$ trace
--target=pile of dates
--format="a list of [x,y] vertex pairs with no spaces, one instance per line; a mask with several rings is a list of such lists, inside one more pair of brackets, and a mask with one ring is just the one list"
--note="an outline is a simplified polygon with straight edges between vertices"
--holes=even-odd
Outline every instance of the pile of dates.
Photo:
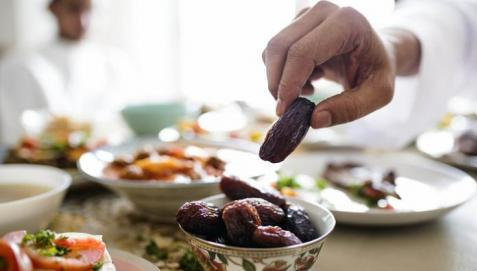
[[223,176],[220,183],[221,190],[231,201],[221,208],[209,203],[199,201],[187,202],[178,210],[176,219],[183,229],[206,240],[224,244],[244,247],[265,248],[281,247],[295,245],[310,241],[319,237],[318,231],[311,221],[309,216],[302,207],[288,202],[272,188],[261,186],[257,181],[249,180],[242,180],[236,177]]

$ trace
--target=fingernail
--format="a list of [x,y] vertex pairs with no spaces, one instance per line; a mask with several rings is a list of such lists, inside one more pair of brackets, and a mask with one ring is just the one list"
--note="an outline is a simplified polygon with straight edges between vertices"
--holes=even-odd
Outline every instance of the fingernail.
[[278,98],[276,110],[276,114],[279,116],[282,116],[285,111],[286,107],[286,103],[283,100],[279,99]]
[[316,129],[321,128],[327,127],[331,125],[332,123],[332,117],[329,111],[319,111],[314,117],[312,121],[312,127]]

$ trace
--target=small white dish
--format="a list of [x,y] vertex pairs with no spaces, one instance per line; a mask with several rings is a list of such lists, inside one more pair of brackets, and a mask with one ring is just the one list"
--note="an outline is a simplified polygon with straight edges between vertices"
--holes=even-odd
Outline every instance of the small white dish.
[[334,214],[338,223],[358,225],[387,226],[413,224],[436,219],[468,201],[476,194],[477,188],[475,180],[465,172],[444,164],[427,159],[411,153],[377,153],[355,152],[319,152],[321,153],[294,155],[289,157],[282,166],[283,172],[293,172],[293,174],[305,174],[319,179],[325,167],[330,162],[345,162],[350,161],[381,169],[393,169],[397,174],[397,191],[402,196],[402,200],[393,202],[395,208],[391,210],[372,208],[355,200],[351,197],[337,189],[330,188],[320,191],[316,190],[299,192],[300,197],[313,201],[324,202]]
[[0,235],[12,231],[20,229],[33,232],[45,227],[54,217],[59,209],[67,189],[71,183],[71,176],[62,170],[47,166],[33,165],[12,164],[10,165],[0,165],[0,184],[5,185],[22,185],[41,186],[45,188],[45,192],[29,197],[11,201],[0,203]]
[[127,252],[121,250],[115,249],[110,249],[109,252],[111,256],[114,265],[117,271],[160,271],[159,268],[154,265],[148,261],[142,258]]
[[448,129],[441,129],[439,130],[432,130],[424,133],[417,138],[416,142],[416,146],[419,151],[430,157],[455,166],[472,170],[477,170],[477,156],[466,155],[457,151],[455,145],[456,133]]
[[176,183],[168,181],[140,181],[116,179],[110,179],[104,176],[104,168],[111,162],[115,155],[130,154],[146,146],[151,146],[155,148],[166,147],[172,145],[187,146],[189,145],[217,149],[217,156],[226,162],[226,172],[245,177],[261,176],[267,172],[274,172],[279,166],[260,160],[256,154],[258,150],[258,145],[244,142],[237,144],[232,140],[228,142],[217,142],[201,140],[184,140],[170,143],[160,142],[156,139],[140,139],[127,144],[99,149],[85,154],[79,159],[78,166],[79,170],[90,180],[101,184],[130,200],[139,212],[161,222],[174,223],[177,210],[185,201],[197,200],[212,195],[220,193],[217,178],[205,181],[195,181],[191,183]]

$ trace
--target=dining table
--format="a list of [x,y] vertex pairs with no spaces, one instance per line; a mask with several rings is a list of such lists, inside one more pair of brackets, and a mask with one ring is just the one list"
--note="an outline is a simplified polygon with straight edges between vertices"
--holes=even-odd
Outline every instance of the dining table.
[[[338,224],[327,240],[318,260],[317,271],[409,271],[413,270],[420,271],[428,270],[437,271],[466,271],[477,270],[477,199],[475,198],[439,219],[417,225],[376,227],[355,226]],[[74,187],[68,192],[60,212],[50,226],[55,231],[82,231],[99,234],[103,234],[108,245],[125,250],[150,260],[163,271],[171,271],[182,270],[179,261],[187,249],[187,244],[175,225],[158,223],[136,213],[133,206],[126,200],[106,189],[94,183],[84,183],[80,186]],[[167,257],[160,259],[147,254],[147,247],[152,241],[169,253]],[[476,173],[467,171],[475,178]]]

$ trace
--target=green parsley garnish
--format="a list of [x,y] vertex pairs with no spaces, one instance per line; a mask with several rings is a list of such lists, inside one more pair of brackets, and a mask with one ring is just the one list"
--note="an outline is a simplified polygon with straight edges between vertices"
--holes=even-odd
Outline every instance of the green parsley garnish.
[[203,271],[203,269],[202,267],[191,251],[188,250],[181,258],[179,262],[179,265],[182,270],[187,271]]
[[293,176],[279,175],[279,177],[276,183],[276,187],[279,191],[280,190],[286,187],[296,189],[301,187],[300,184],[298,184]]
[[92,271],[98,271],[103,267],[104,263],[102,262],[98,262],[94,264],[92,268]]
[[[27,233],[24,237],[21,244],[30,246],[38,250],[39,254],[43,256],[48,256],[50,257],[57,256],[59,257],[67,255],[72,250],[65,247],[58,246],[54,243],[55,237],[55,233],[49,230],[42,230],[33,234]],[[64,236],[60,236],[59,239],[68,239]]]
[[5,258],[0,256],[0,271],[8,270],[7,269],[7,264]]
[[320,179],[317,179],[315,183],[316,183],[316,187],[320,190],[323,190],[329,186],[329,185],[328,181],[322,178],[318,178]]
[[152,257],[157,260],[166,260],[168,257],[168,252],[163,249],[159,248],[155,241],[154,240],[150,240],[150,241],[146,247],[145,248],[146,253],[147,255]]

